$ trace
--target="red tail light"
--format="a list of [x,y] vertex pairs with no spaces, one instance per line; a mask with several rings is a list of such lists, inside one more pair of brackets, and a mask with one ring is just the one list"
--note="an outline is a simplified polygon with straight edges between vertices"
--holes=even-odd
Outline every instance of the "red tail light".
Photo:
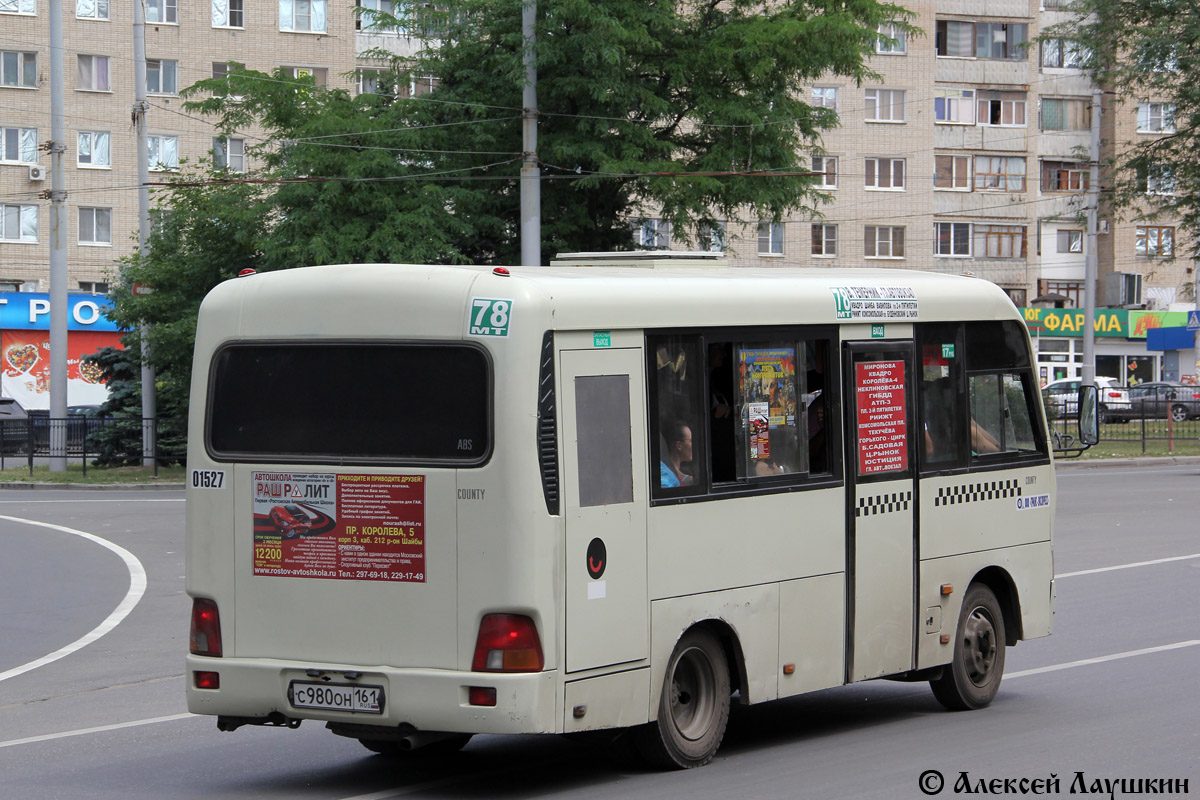
[[1110,391],[1108,395],[1110,398],[1117,399],[1121,398],[1122,394],[1120,392]]
[[532,619],[526,616],[509,614],[487,614],[481,621],[471,669],[478,672],[540,672],[544,665],[543,653],[536,627]]
[[196,598],[193,602],[190,637],[190,652],[195,655],[218,657],[222,656],[222,647],[219,614],[216,602],[210,599]]

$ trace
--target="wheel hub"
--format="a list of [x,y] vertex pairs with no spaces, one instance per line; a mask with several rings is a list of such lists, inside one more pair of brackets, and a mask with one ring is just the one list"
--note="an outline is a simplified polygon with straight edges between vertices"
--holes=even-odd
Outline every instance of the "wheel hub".
[[965,623],[963,645],[964,665],[969,679],[977,686],[983,686],[989,681],[995,662],[997,650],[996,632],[991,619],[983,608],[975,608]]

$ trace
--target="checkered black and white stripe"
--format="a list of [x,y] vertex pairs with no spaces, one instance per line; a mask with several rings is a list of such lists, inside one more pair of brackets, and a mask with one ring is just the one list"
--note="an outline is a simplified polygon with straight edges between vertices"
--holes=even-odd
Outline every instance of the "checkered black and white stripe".
[[1018,479],[1012,479],[938,488],[934,507],[976,502],[1021,496],[1022,492]]
[[855,511],[856,518],[898,511],[908,511],[912,497],[912,491],[885,494],[869,497],[859,497]]

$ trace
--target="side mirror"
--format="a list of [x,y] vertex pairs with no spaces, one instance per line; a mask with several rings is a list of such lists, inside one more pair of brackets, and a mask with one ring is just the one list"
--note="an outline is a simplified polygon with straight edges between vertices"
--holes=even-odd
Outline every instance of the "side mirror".
[[1078,420],[1079,429],[1078,440],[1087,447],[1096,445],[1099,441],[1098,392],[1097,387],[1093,385],[1081,385],[1079,389],[1078,402],[1079,415]]

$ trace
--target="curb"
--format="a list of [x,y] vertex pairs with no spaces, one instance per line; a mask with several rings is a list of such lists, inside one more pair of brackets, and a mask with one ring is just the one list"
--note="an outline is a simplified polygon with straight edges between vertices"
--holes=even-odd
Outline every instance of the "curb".
[[7,489],[41,490],[46,489],[75,490],[121,490],[144,491],[180,490],[185,489],[185,484],[181,482],[162,483],[94,484],[68,483],[55,483],[24,481],[14,481],[10,482],[0,482],[0,491]]
[[1165,465],[1177,466],[1182,465],[1200,465],[1200,456],[1153,456],[1149,457],[1124,457],[1088,460],[1055,460],[1055,470],[1072,470],[1141,467],[1149,467]]

